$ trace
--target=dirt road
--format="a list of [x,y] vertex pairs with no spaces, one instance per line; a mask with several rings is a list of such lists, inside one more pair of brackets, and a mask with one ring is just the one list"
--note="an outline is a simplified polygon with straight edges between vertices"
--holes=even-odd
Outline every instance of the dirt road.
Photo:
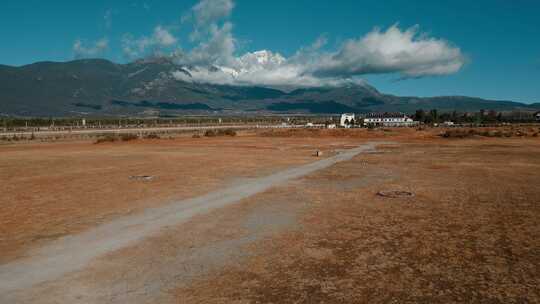
[[77,235],[73,235],[61,238],[44,247],[31,251],[26,258],[14,261],[0,266],[0,302],[5,303],[23,302],[18,298],[25,294],[25,289],[46,282],[57,280],[69,273],[82,269],[96,258],[126,247],[160,232],[163,228],[180,224],[195,216],[232,204],[238,201],[289,181],[330,166],[338,162],[348,160],[360,153],[373,150],[375,145],[369,143],[358,147],[343,151],[334,156],[301,166],[283,171],[264,177],[251,179],[243,183],[198,197],[181,201],[161,207],[147,210],[139,214],[120,218]]

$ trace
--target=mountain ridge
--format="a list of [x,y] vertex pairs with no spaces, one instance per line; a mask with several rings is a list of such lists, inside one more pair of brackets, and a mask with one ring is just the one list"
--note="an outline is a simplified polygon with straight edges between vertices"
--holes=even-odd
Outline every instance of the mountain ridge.
[[0,65],[0,115],[29,116],[117,115],[137,115],[224,114],[258,113],[262,114],[275,113],[339,113],[345,110],[358,112],[387,111],[413,112],[417,109],[468,112],[482,109],[500,111],[523,110],[532,111],[540,109],[540,103],[528,104],[510,101],[487,100],[482,98],[462,96],[442,96],[432,97],[396,96],[382,93],[368,84],[350,84],[338,87],[314,87],[298,88],[288,92],[282,90],[260,86],[238,86],[202,83],[180,80],[174,77],[173,72],[180,72],[189,77],[196,67],[176,65],[170,58],[155,57],[124,64],[115,63],[105,59],[82,59],[64,62],[44,61],[21,66]]

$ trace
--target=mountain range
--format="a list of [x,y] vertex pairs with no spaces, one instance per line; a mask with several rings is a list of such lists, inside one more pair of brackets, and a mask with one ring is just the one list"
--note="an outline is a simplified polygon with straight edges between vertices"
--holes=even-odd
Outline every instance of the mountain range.
[[515,110],[536,111],[540,109],[540,103],[530,104],[508,101],[489,100],[464,96],[420,97],[401,97],[382,93],[368,84],[351,84],[335,87],[300,88],[292,91],[285,91],[273,88],[250,86],[238,86],[197,83],[178,79],[173,73],[183,73],[189,78],[195,67],[177,65],[172,60],[165,58],[151,58],[124,64],[118,64],[102,59],[87,59],[64,62],[40,62],[19,67],[0,65],[0,115],[19,116],[106,116],[110,115],[127,116],[145,116],[195,114],[206,114],[235,115],[239,114],[304,113],[314,114],[352,112],[358,113],[375,112],[400,112],[411,113],[418,109],[448,111],[469,112],[484,110],[509,111]]

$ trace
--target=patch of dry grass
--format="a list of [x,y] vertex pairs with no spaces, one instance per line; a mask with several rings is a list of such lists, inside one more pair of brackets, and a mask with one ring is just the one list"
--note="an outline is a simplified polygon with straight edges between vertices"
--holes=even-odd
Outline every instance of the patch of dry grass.
[[[232,266],[192,285],[177,290],[178,298],[189,302],[228,303],[233,301],[251,303],[528,303],[540,302],[540,276],[537,270],[540,266],[540,256],[535,252],[540,246],[540,207],[537,203],[540,192],[540,188],[532,186],[540,183],[540,143],[529,139],[525,150],[522,140],[490,138],[483,141],[442,142],[426,144],[404,144],[394,153],[366,155],[317,173],[304,184],[303,192],[311,207],[302,220],[303,229],[283,234],[259,245],[256,256],[240,267]],[[359,172],[374,172],[384,176],[389,170],[395,178],[374,178],[368,185],[358,179],[357,185],[343,192],[339,185],[355,181]],[[416,196],[407,198],[384,198],[376,195],[377,191],[391,189],[413,191]]]

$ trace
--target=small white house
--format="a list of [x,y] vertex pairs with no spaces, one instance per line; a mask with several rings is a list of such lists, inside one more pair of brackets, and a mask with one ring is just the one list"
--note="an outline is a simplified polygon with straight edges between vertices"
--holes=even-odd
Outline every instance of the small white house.
[[538,113],[535,113],[535,117],[537,121],[540,121],[540,112],[536,112]]
[[329,129],[335,129],[336,128],[336,124],[328,124],[327,127]]
[[340,126],[343,127],[349,127],[352,122],[354,122],[355,118],[355,115],[350,113],[345,113],[341,115],[340,122]]
[[367,125],[380,126],[391,127],[408,126],[415,125],[417,122],[402,113],[368,113],[364,119],[364,124]]

